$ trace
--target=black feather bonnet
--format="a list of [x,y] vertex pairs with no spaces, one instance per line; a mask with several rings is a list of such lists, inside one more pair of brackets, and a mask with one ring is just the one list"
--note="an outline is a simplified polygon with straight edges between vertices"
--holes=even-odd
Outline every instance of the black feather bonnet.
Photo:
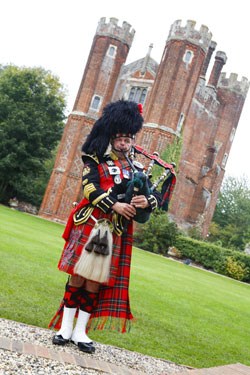
[[119,101],[111,103],[104,107],[102,115],[95,123],[85,142],[82,147],[82,151],[87,154],[95,154],[100,157],[102,157],[107,149],[107,148],[112,137],[119,133],[135,135],[142,127],[143,122],[143,118],[141,114],[141,105],[131,101],[119,100]]

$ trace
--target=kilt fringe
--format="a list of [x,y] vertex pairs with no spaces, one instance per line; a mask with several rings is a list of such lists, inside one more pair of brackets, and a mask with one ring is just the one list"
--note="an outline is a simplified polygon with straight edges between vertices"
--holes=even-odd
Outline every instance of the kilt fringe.
[[53,328],[59,330],[61,326],[63,312],[64,304],[64,300],[63,300],[58,310],[53,318],[50,323],[48,327],[49,328]]
[[127,334],[130,330],[134,319],[130,319],[120,318],[109,316],[105,316],[101,317],[96,317],[90,318],[89,323],[88,321],[87,332],[91,330],[102,330],[104,329],[116,331],[124,333],[127,332]]
[[[104,329],[116,331],[124,333],[126,332],[129,333],[132,325],[132,323],[135,319],[134,318],[130,319],[113,317],[114,316],[104,316],[100,317],[90,317],[87,328],[87,333],[91,330],[102,330]],[[57,330],[59,330],[61,327],[62,318],[63,314],[64,302],[62,302],[56,314],[52,320],[49,325],[49,328],[53,328]],[[76,315],[76,319],[78,317],[78,313],[79,309],[77,309]]]

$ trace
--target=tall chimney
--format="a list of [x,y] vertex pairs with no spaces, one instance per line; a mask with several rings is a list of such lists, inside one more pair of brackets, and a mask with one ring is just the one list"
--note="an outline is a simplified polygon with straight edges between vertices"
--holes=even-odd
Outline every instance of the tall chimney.
[[217,51],[213,68],[209,79],[208,85],[213,87],[216,88],[219,80],[220,74],[225,63],[226,63],[227,57],[225,53],[221,51]]

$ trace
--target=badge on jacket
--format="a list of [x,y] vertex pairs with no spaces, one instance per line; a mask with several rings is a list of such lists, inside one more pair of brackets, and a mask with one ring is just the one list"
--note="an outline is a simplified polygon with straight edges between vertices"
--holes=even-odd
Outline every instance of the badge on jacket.
[[120,176],[120,168],[116,166],[111,166],[113,167],[108,167],[109,173],[111,175],[117,175],[119,174]]
[[82,176],[83,176],[87,175],[90,171],[90,167],[88,166],[87,166],[83,168]]
[[131,179],[131,172],[125,169],[122,169],[123,175],[125,179]]

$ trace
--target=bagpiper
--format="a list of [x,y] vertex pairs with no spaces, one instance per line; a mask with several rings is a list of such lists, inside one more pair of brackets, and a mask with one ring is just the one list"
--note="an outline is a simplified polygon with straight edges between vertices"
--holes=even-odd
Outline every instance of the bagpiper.
[[[95,123],[82,148],[83,169],[82,174],[83,200],[73,209],[69,217],[63,236],[66,242],[58,265],[58,269],[69,274],[69,278],[65,288],[65,292],[61,305],[49,326],[60,330],[53,338],[53,344],[64,345],[70,341],[77,345],[80,350],[92,354],[95,350],[93,342],[87,335],[89,329],[101,329],[105,328],[116,329],[121,332],[128,332],[133,318],[130,310],[129,295],[129,283],[133,233],[133,219],[138,209],[151,213],[161,204],[161,194],[155,189],[152,193],[149,188],[146,195],[138,193],[132,194],[130,202],[126,202],[126,192],[133,177],[133,171],[128,160],[136,134],[141,130],[143,124],[142,105],[130,101],[120,100],[105,106],[102,115]],[[74,327],[74,318],[78,319]]]

